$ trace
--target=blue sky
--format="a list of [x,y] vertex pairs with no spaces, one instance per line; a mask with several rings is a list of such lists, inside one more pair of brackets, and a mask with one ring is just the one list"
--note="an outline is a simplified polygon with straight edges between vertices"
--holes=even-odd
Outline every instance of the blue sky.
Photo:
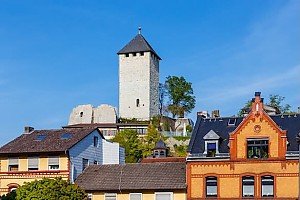
[[96,106],[105,103],[118,106],[118,59],[116,53],[137,34],[137,27],[142,25],[142,33],[162,58],[160,69],[160,80],[162,83],[167,75],[182,75],[192,83],[197,101],[196,108],[189,116],[194,119],[197,111],[219,109],[222,116],[233,116],[245,102],[253,97],[255,91],[261,91],[263,96],[267,98],[270,94],[278,94],[286,97],[285,103],[289,103],[295,111],[300,104],[300,1],[274,0],[221,0],[169,1],[68,1],[24,1],[2,0],[0,7],[0,106],[1,115],[0,146],[21,134],[24,126],[29,125],[39,129],[58,128],[67,124],[72,108],[80,104],[92,104]]

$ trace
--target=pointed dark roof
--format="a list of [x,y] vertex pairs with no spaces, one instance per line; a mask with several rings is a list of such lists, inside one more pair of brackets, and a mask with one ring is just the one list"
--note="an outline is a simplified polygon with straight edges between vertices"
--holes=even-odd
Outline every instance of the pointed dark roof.
[[155,54],[158,58],[160,61],[161,59],[151,46],[142,35],[143,34],[137,34],[127,45],[120,50],[117,54],[135,53],[140,52],[151,52]]
[[156,144],[155,148],[153,149],[167,149],[166,144],[161,140],[159,140]]

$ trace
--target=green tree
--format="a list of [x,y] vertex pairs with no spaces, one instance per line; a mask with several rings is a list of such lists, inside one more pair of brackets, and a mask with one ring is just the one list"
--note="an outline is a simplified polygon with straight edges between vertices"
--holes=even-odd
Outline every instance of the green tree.
[[291,106],[288,104],[282,105],[282,104],[285,99],[285,97],[278,95],[272,95],[272,93],[269,97],[269,101],[268,105],[276,108],[281,112],[279,113],[286,114],[291,113]]
[[142,159],[142,144],[140,138],[139,138],[137,133],[135,130],[127,129],[126,130],[120,131],[116,134],[116,135],[112,140],[113,142],[117,142],[118,143],[123,147],[125,148],[125,159],[126,163],[136,163],[141,157]]
[[[276,94],[276,95],[271,94],[269,97],[269,101],[265,104],[272,107],[278,109],[279,113],[282,114],[288,114],[295,113],[291,111],[291,106],[288,104],[284,104],[283,106],[283,102],[285,99],[285,97],[281,96]],[[242,117],[246,110],[247,110],[251,107],[252,103],[252,101],[250,100],[246,102],[244,107],[241,109],[239,111],[237,115]]]
[[2,200],[15,200],[16,198],[16,190],[14,190],[9,193],[5,195],[2,195],[0,198]]
[[85,192],[76,185],[72,184],[68,181],[63,180],[60,176],[60,178],[51,179],[47,178],[43,178],[42,180],[37,180],[30,182],[25,183],[23,186],[19,187],[16,191],[17,195],[16,200],[71,200],[69,199],[76,200],[80,200],[87,199]]
[[169,75],[166,79],[165,83],[166,93],[169,99],[169,104],[168,102],[167,108],[172,114],[174,119],[175,116],[184,117],[185,113],[190,113],[195,106],[195,96],[193,96],[193,94],[192,83],[186,81],[184,77],[170,76]]
[[154,148],[156,144],[159,140],[163,139],[162,135],[157,129],[154,125],[150,124],[148,127],[147,131],[147,135],[143,138],[143,157],[146,157],[151,155],[152,151]]

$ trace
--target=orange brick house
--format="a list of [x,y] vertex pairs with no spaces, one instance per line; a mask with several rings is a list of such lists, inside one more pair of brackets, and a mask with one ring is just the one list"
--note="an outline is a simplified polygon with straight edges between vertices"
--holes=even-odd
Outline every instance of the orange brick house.
[[187,200],[202,199],[241,199],[245,198],[250,199],[297,199],[298,195],[298,145],[296,141],[296,136],[300,131],[300,114],[286,115],[268,115],[263,108],[263,98],[260,97],[260,93],[256,92],[252,102],[252,106],[249,114],[245,117],[211,118],[205,118],[198,116],[197,120],[188,149],[189,153],[187,159]]

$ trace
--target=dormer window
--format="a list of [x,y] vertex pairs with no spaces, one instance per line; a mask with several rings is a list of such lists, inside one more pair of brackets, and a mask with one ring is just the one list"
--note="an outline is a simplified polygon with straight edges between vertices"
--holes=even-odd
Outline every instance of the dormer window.
[[219,150],[218,145],[219,147],[219,141],[220,137],[219,136],[215,131],[211,130],[203,137],[203,138],[205,142],[205,149],[204,153],[206,156],[207,157],[215,157],[218,153],[219,155]]
[[234,118],[230,118],[228,122],[228,126],[235,126],[236,124],[236,119]]

